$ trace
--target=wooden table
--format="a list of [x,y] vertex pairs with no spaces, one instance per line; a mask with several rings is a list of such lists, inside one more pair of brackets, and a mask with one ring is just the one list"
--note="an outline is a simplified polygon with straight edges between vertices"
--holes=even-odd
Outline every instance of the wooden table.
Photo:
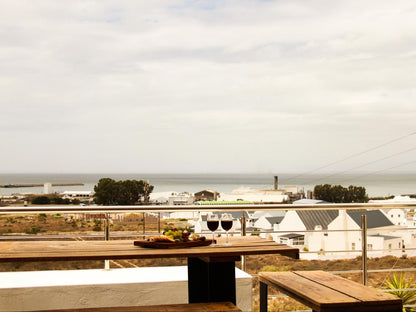
[[355,311],[360,312],[401,312],[403,308],[401,299],[392,295],[354,282],[327,272],[321,271],[296,271],[292,272],[259,272],[260,290],[260,312],[267,312],[267,286],[274,287],[291,297],[304,304],[312,308],[313,312],[351,312]]
[[39,261],[55,261],[125,259],[168,258],[179,258],[184,257],[188,259],[188,285],[189,303],[208,302],[218,302],[227,301],[236,304],[235,273],[235,261],[239,261],[242,255],[277,254],[299,259],[299,249],[256,237],[232,237],[232,246],[223,246],[213,247],[209,246],[175,249],[153,249],[134,246],[133,240],[87,241],[40,241],[30,242],[26,241],[0,242],[0,262]]

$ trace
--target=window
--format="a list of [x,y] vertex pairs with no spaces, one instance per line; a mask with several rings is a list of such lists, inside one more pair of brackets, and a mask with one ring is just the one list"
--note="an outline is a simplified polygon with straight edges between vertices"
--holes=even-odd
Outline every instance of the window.
[[373,250],[373,245],[372,244],[368,244],[367,246],[368,250]]
[[354,250],[356,249],[356,244],[354,243],[353,242],[351,246],[353,251]]
[[393,214],[392,213],[391,218],[393,218]]
[[293,240],[293,245],[304,245],[304,236],[299,237],[295,238]]
[[389,251],[391,251],[392,247],[392,244],[389,244],[388,247],[389,247]]

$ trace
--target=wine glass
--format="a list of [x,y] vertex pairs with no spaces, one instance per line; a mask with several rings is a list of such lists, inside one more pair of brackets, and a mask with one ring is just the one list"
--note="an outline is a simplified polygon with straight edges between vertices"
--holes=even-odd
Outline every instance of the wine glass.
[[215,236],[214,232],[218,229],[219,225],[219,218],[217,214],[211,214],[207,216],[207,225],[209,229],[210,230],[211,230],[213,235],[212,246],[217,246],[216,242],[215,241]]
[[232,228],[233,224],[233,218],[231,214],[229,213],[223,213],[221,217],[221,226],[226,232],[226,242],[224,245],[228,246],[232,244],[230,243],[229,242],[229,236],[228,231]]

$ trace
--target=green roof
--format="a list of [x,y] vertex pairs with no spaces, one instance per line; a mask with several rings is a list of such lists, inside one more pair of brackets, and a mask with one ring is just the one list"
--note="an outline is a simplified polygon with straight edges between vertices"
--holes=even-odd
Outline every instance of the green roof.
[[238,200],[236,201],[201,201],[195,202],[195,205],[235,205],[248,204],[252,204],[254,203],[250,201]]

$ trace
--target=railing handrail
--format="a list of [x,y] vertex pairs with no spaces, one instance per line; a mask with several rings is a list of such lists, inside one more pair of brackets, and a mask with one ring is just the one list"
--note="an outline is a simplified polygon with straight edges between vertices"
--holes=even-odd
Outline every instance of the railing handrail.
[[403,203],[349,203],[313,204],[258,204],[226,205],[139,205],[117,206],[99,206],[95,205],[83,206],[28,206],[0,207],[0,214],[19,213],[42,213],[65,212],[78,212],[82,213],[95,212],[109,213],[126,212],[167,212],[190,211],[251,211],[255,210],[264,211],[275,210],[277,211],[282,210],[286,211],[301,210],[372,210],[394,208],[410,209],[416,207],[416,202],[407,202]]

